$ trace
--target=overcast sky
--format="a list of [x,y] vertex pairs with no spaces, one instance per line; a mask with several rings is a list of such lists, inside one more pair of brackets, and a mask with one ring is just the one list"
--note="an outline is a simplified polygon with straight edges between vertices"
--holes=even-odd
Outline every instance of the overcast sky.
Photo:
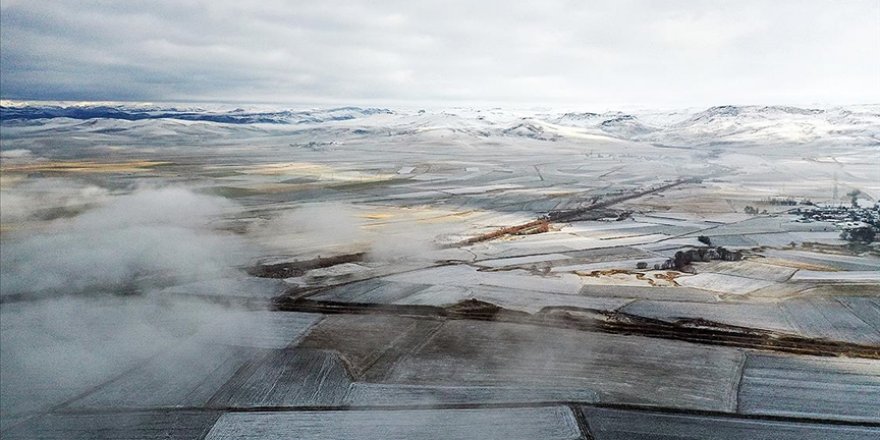
[[0,16],[0,94],[4,98],[64,100],[197,100],[299,103],[420,103],[612,106],[629,105],[666,107],[726,104],[817,104],[880,103],[880,0],[702,0],[515,1],[507,0],[296,1],[264,0],[256,2],[229,0],[183,1],[77,1],[3,0]]

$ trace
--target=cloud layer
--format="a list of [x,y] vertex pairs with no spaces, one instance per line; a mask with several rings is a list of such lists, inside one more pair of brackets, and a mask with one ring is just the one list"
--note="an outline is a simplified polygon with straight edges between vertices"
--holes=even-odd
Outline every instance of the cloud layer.
[[7,0],[2,5],[2,93],[4,98],[102,100],[223,100],[301,102],[396,102],[649,105],[668,106],[731,103],[858,103],[880,101],[880,27],[880,3],[873,0],[834,1],[634,1],[513,3],[500,1],[262,2],[258,5],[230,0],[194,1],[85,1]]

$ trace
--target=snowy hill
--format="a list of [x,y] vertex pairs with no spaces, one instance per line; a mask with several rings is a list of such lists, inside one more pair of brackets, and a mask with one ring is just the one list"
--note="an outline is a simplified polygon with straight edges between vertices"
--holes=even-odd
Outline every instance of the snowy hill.
[[329,136],[335,139],[354,137],[418,136],[424,138],[457,138],[463,142],[497,137],[547,141],[598,139],[615,139],[663,146],[696,147],[832,144],[837,145],[880,145],[880,106],[874,105],[828,108],[802,108],[786,106],[718,106],[700,110],[670,111],[541,113],[492,109],[459,108],[433,111],[394,110],[372,107],[341,107],[322,109],[281,109],[264,106],[258,107],[159,105],[144,103],[57,103],[2,101],[0,105],[0,122],[5,126],[33,130],[37,129],[107,133],[135,130],[157,134],[183,132],[229,133],[258,135],[266,130],[286,132],[302,137]]
[[58,118],[66,118],[83,120],[96,119],[113,119],[133,121],[151,119],[174,119],[186,121],[201,121],[232,124],[256,124],[260,123],[277,124],[301,124],[348,120],[380,114],[391,114],[391,110],[376,108],[345,107],[314,110],[247,111],[241,108],[230,110],[207,110],[200,108],[159,107],[150,105],[125,104],[107,105],[62,105],[56,104],[16,105],[16,103],[4,102],[0,106],[0,117],[3,121],[20,120],[36,120]]
[[838,142],[843,141],[863,144],[876,142],[880,131],[880,114],[869,111],[859,111],[855,113],[841,109],[810,109],[782,106],[718,106],[696,113],[681,121],[670,125],[646,140],[671,144],[691,145],[744,144],[766,143],[773,144],[792,144],[796,145],[825,140]]

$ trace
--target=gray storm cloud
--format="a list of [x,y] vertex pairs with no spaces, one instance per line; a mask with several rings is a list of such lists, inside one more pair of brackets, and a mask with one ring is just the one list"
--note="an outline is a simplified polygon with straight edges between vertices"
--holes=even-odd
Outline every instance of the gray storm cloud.
[[876,82],[880,72],[880,40],[877,36],[880,3],[871,0],[831,1],[627,1],[581,2],[551,1],[538,3],[445,1],[315,2],[162,1],[146,2],[7,0],[2,5],[2,95],[6,98],[97,100],[185,100],[189,99],[302,102],[436,102],[621,105],[675,106],[750,103],[762,104],[861,103],[880,100]]

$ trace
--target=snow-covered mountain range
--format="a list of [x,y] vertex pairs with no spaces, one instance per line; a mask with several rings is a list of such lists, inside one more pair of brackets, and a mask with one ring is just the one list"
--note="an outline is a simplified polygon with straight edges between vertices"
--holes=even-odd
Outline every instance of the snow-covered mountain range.
[[132,122],[147,121],[175,130],[192,123],[259,127],[266,130],[289,129],[359,136],[378,135],[385,136],[404,135],[498,137],[518,137],[549,141],[589,137],[643,142],[657,145],[683,147],[753,145],[769,144],[801,145],[816,142],[827,142],[860,145],[880,145],[880,105],[822,108],[802,108],[786,106],[717,106],[702,110],[620,112],[574,112],[558,113],[457,108],[443,111],[403,110],[369,107],[345,107],[310,109],[172,106],[131,103],[57,103],[4,101],[0,105],[0,122],[5,126],[24,126],[83,127],[84,120],[94,130],[123,130],[138,126]]

